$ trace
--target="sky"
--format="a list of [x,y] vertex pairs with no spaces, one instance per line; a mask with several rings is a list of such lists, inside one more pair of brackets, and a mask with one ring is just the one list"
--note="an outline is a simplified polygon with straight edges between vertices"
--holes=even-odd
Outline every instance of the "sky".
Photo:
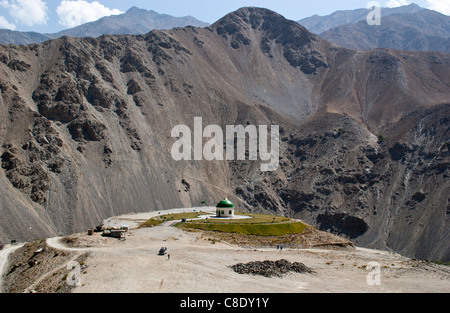
[[[19,31],[33,31],[41,33],[55,33],[59,31],[93,21],[105,16],[115,15],[123,13],[133,6],[143,9],[152,10],[162,14],[167,14],[179,17],[190,15],[204,22],[213,23],[227,14],[244,6],[252,6],[268,8],[292,20],[297,20],[314,15],[327,15],[339,10],[366,8],[370,0],[240,0],[124,0],[0,0],[0,29],[4,28]],[[382,7],[395,7],[415,3],[422,7],[435,10],[450,16],[450,0],[377,0]]]

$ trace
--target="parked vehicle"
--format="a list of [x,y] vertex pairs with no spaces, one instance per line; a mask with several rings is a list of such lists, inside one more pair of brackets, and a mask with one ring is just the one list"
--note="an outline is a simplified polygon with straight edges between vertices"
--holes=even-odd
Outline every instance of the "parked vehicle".
[[167,247],[161,247],[161,249],[159,251],[158,255],[163,255],[167,254]]

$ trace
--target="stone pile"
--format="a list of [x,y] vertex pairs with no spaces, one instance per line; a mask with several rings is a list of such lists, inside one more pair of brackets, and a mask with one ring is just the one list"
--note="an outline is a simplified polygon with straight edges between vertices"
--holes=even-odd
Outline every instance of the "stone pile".
[[257,261],[246,263],[247,264],[240,263],[230,266],[234,271],[240,274],[244,274],[259,275],[267,277],[271,277],[275,276],[280,277],[290,272],[303,273],[313,273],[313,271],[302,263],[296,262],[292,263],[284,259],[280,260],[274,261],[265,260],[267,261]]

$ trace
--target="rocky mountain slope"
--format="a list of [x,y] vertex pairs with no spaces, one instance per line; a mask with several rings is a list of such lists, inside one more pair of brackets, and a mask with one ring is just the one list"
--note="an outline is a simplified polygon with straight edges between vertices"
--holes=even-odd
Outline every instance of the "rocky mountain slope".
[[96,21],[83,24],[79,26],[61,31],[53,34],[42,34],[31,32],[22,32],[6,30],[0,30],[0,44],[16,44],[20,45],[27,44],[40,43],[52,39],[56,39],[64,36],[81,37],[92,37],[96,38],[104,34],[117,35],[124,35],[122,34],[134,35],[145,34],[152,30],[157,29],[161,30],[187,26],[205,27],[210,25],[191,16],[181,17],[176,17],[165,14],[160,14],[151,10],[140,9],[136,7],[133,7],[123,14],[104,17]]
[[450,52],[450,17],[431,10],[424,10],[414,13],[390,15],[382,18],[381,26],[369,26],[365,20],[351,24],[344,24],[324,32],[320,35],[324,39],[340,46],[355,49],[365,49],[384,48],[414,51],[433,51]]
[[[309,32],[300,25],[266,9],[243,8],[226,16],[208,28],[186,27],[134,36],[102,36],[96,39],[66,37],[30,46],[0,46],[0,119],[1,169],[0,238],[4,242],[13,239],[24,240],[82,231],[108,217],[126,213],[195,206],[204,201],[212,205],[225,196],[235,202],[238,210],[268,211],[299,217],[321,229],[347,236],[359,245],[393,250],[411,256],[436,260],[449,260],[449,144],[450,55],[445,53],[423,53],[385,50],[359,51],[340,48]],[[275,172],[261,172],[258,161],[175,161],[171,155],[173,126],[182,124],[194,129],[194,117],[202,117],[203,125],[280,125],[280,166]]]

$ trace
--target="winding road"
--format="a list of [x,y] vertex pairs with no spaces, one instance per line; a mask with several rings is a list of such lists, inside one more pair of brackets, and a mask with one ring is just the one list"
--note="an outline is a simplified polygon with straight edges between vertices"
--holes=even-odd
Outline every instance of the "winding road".
[[[68,262],[51,271],[44,273],[24,291],[33,291],[39,284],[82,254],[89,251],[88,266],[79,280],[81,284],[74,289],[73,293],[99,293],[186,292],[222,293],[231,291],[239,293],[252,292],[267,293],[290,292],[444,292],[450,289],[449,271],[447,267],[416,261],[390,252],[359,248],[352,250],[298,249],[253,248],[249,249],[218,241],[210,241],[197,233],[185,232],[171,226],[173,221],[169,221],[159,227],[135,229],[137,225],[149,218],[163,214],[198,211],[214,212],[214,208],[192,208],[123,215],[105,220],[105,226],[113,226],[128,225],[132,231],[127,235],[126,241],[109,240],[98,235],[76,234],[80,247],[67,247],[61,237],[49,238],[46,242],[49,247],[59,250],[74,253]],[[229,267],[234,264],[268,260],[278,260],[282,258],[294,262],[301,262],[314,270],[315,274],[291,274],[281,278],[276,277],[270,279],[261,276],[243,275],[233,272]],[[375,262],[381,266],[381,286],[372,286],[367,283],[367,277],[371,273],[367,266],[368,262]],[[23,245],[7,246],[0,253],[0,288],[3,275],[8,267],[8,256]],[[156,255],[161,247],[168,247],[171,258]]]
[[14,245],[5,245],[4,249],[0,250],[0,293],[4,293],[2,288],[3,284],[3,277],[5,272],[7,268],[9,255],[11,254],[18,249],[24,246],[24,242],[20,244]]
[[[145,213],[133,214],[129,214],[110,218],[104,221],[105,225],[110,226],[118,226],[128,224],[132,228],[138,227],[140,223],[148,219],[161,214],[172,214],[193,211],[202,211],[211,212],[215,211],[215,207],[200,207],[196,208],[182,208],[163,211],[157,211]],[[52,238],[48,238],[46,242],[48,246],[57,250],[70,252],[74,252],[77,254],[73,257],[73,261],[82,253],[101,250],[106,251],[109,249],[105,247],[77,248],[67,246],[61,242],[62,237],[56,237]],[[6,245],[0,252],[0,293],[3,293],[3,278],[8,267],[8,262],[9,256],[17,250],[25,245],[25,243],[13,245]],[[38,283],[61,268],[67,266],[66,262],[65,264],[42,276],[32,285],[27,288],[25,292],[32,290]],[[175,221],[168,222],[164,226],[168,227],[172,226]],[[114,251],[115,247],[108,250]]]
[[68,247],[62,243],[61,244],[61,239],[64,237],[55,237],[53,238],[48,238],[46,241],[46,243],[48,247],[53,248],[57,250],[72,252],[88,252],[92,250],[92,248],[78,248]]

